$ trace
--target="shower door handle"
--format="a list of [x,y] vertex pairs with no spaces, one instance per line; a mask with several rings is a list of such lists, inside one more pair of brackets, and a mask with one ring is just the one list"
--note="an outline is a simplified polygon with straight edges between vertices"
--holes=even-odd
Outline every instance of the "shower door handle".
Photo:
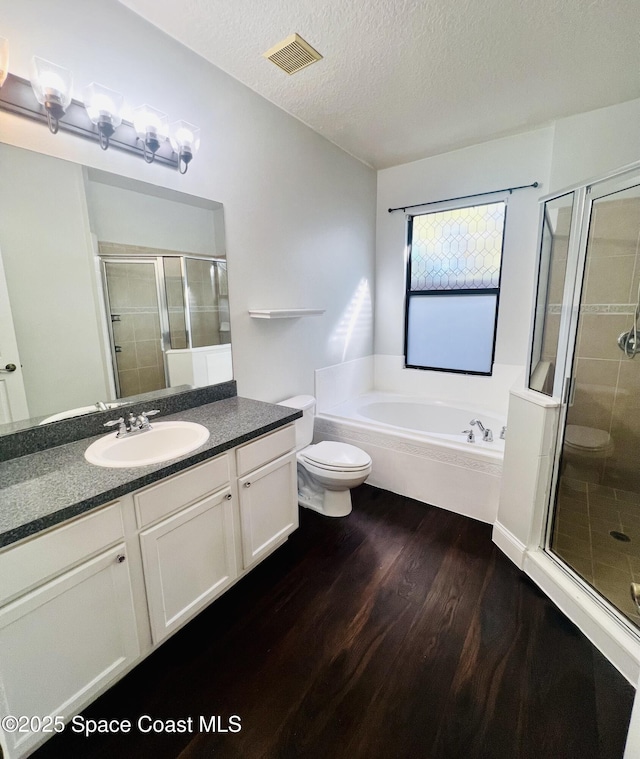
[[4,368],[0,368],[0,372],[3,373],[10,373],[15,372],[17,368],[16,364],[12,363],[7,363]]

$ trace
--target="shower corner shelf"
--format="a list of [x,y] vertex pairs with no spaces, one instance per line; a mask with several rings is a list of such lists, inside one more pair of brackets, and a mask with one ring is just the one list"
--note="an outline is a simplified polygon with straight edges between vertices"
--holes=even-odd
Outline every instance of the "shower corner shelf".
[[264,319],[300,318],[299,317],[319,315],[324,314],[326,309],[299,308],[295,309],[252,309],[248,311],[251,318]]

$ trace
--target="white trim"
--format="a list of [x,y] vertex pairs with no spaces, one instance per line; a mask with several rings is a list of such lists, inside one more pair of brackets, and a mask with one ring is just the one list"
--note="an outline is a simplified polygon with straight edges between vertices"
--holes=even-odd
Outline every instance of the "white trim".
[[492,539],[493,541],[521,571],[524,569],[524,564],[526,553],[526,546],[499,522],[497,521],[493,524]]
[[580,580],[561,568],[552,558],[541,549],[525,551],[524,562],[524,571],[568,618],[574,623],[597,649],[601,651],[629,682],[635,687],[640,673],[640,637],[632,632],[613,610],[609,611],[582,585]]
[[617,168],[597,177],[592,177],[584,182],[584,180],[555,191],[549,194],[540,197],[539,202],[543,204],[548,201],[584,187],[593,186],[635,171],[640,169],[640,161],[635,161],[618,168]]

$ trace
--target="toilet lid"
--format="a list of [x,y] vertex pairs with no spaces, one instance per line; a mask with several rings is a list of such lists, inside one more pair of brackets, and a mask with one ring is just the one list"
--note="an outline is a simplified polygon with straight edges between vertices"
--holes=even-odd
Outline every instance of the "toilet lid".
[[325,467],[330,467],[342,470],[352,470],[365,468],[371,464],[371,459],[367,453],[356,447],[348,444],[329,441],[323,441],[319,443],[308,447],[302,452],[302,456],[310,462]]
[[611,439],[610,434],[603,430],[580,425],[573,425],[569,424],[566,428],[565,437],[565,442],[574,447],[591,450],[602,450],[608,448],[611,444]]

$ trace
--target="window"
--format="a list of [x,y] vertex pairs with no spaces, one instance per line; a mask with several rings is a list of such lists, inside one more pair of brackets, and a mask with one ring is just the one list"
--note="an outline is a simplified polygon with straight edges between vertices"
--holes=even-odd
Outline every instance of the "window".
[[408,248],[405,331],[405,367],[420,368],[474,374],[491,375],[494,356],[506,203],[501,202],[410,216],[408,220]]

